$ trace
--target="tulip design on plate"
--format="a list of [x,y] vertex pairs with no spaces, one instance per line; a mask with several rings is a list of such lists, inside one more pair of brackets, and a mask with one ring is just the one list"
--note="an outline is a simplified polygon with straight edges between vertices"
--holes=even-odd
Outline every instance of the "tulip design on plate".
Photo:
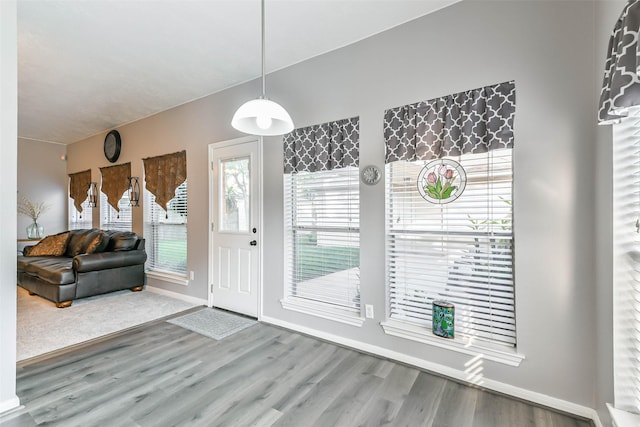
[[442,200],[450,198],[452,194],[458,187],[456,183],[457,176],[455,170],[443,163],[434,171],[428,173],[424,190],[429,196],[435,199]]

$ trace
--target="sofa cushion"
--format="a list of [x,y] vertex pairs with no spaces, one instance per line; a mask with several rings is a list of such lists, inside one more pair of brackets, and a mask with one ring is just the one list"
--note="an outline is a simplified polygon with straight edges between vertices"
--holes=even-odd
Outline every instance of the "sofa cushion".
[[131,250],[135,249],[138,239],[138,237],[134,232],[118,231],[109,231],[110,239],[108,246],[107,245],[106,251],[124,251]]
[[40,258],[34,258],[27,263],[23,264],[23,271],[53,284],[67,284],[75,282],[75,275],[72,266],[72,258],[64,257],[44,257]]
[[17,259],[17,271],[19,272],[23,272],[27,269],[29,264],[36,260],[45,259],[49,257],[36,257],[18,256]]
[[110,239],[102,230],[94,230],[85,236],[83,244],[82,253],[86,254],[99,253],[104,251],[109,243]]
[[85,237],[91,233],[97,231],[97,229],[84,229],[80,230],[75,230],[71,231],[71,235],[67,244],[67,247],[65,252],[65,256],[72,257],[82,253],[83,247],[85,244]]
[[44,239],[34,246],[26,248],[26,253],[22,253],[26,256],[62,256],[65,252],[70,233],[68,232],[64,232],[54,235],[45,237]]

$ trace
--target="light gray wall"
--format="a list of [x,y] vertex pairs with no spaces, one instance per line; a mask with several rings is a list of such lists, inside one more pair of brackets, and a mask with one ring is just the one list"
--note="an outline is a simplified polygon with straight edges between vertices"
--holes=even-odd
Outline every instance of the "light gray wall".
[[[487,378],[589,407],[595,407],[597,354],[596,328],[601,327],[608,313],[596,317],[596,277],[594,168],[595,158],[594,32],[595,12],[593,1],[543,2],[466,1],[352,45],[267,76],[267,94],[287,108],[298,127],[359,115],[361,134],[361,164],[384,165],[382,118],[384,109],[512,79],[516,81],[517,107],[515,126],[515,214],[518,351],[527,356],[519,369],[485,361],[483,374]],[[379,324],[385,311],[384,246],[384,186],[361,187],[361,302],[375,306],[376,318],[357,328],[282,309],[279,302],[283,295],[283,237],[282,148],[279,138],[267,138],[264,147],[264,314],[276,319],[395,351],[463,371],[467,356],[385,335]],[[228,125],[237,106],[260,93],[258,80],[119,128],[124,143],[120,162],[132,161],[132,174],[142,176],[142,158],[187,149],[189,189],[189,270],[195,270],[195,279],[188,287],[152,281],[152,285],[206,299],[208,232],[208,144],[241,136]],[[94,181],[99,177],[98,168],[108,164],[102,156],[102,134],[68,147],[68,172],[92,168]],[[134,213],[134,231],[142,232],[142,207]],[[606,361],[601,382],[606,386]]]
[[[515,269],[518,351],[527,356],[519,369],[485,361],[484,377],[593,408],[594,404],[596,355],[595,322],[594,240],[593,145],[594,134],[593,33],[594,11],[592,2],[463,2],[374,37],[274,74],[269,83],[270,89],[288,90],[283,101],[299,127],[359,114],[361,134],[361,164],[384,166],[382,120],[384,109],[512,79],[516,82],[514,217],[516,245]],[[471,357],[385,335],[378,323],[384,319],[385,305],[384,252],[384,185],[361,188],[361,303],[375,306],[376,319],[356,328],[282,309],[279,302],[283,295],[282,155],[278,141],[268,141],[265,147],[265,241],[269,249],[265,255],[265,314],[280,320],[389,349],[462,371]]]
[[[38,218],[38,223],[43,226],[45,235],[55,234],[68,229],[68,181],[66,161],[60,158],[66,154],[66,145],[22,139],[18,139],[17,164],[18,201],[22,195],[34,202],[46,202],[50,208]],[[17,238],[26,238],[26,228],[32,221],[28,216],[18,215],[17,220]]]
[[[0,223],[5,224],[14,224],[17,216],[15,195],[17,186],[16,182],[17,138],[17,34],[16,3],[12,1],[0,1],[0,8],[0,88],[0,144],[2,151],[0,158],[0,178],[2,182],[0,189],[0,197],[3,201],[3,206],[0,210]],[[16,270],[15,258],[16,252],[16,232],[13,226],[0,227],[0,301],[0,413],[17,407],[20,403],[16,393],[16,292],[15,286]]]
[[[597,316],[596,337],[597,373],[596,408],[603,423],[610,421],[605,402],[614,403],[613,364],[613,253],[613,234],[612,189],[611,178],[613,174],[612,127],[608,126],[596,126],[595,151],[595,192],[599,195],[594,204],[596,231],[596,288],[596,305],[595,309]],[[623,0],[597,0],[595,4],[595,93],[599,94],[602,84],[607,49],[610,35],[617,20],[627,2]]]

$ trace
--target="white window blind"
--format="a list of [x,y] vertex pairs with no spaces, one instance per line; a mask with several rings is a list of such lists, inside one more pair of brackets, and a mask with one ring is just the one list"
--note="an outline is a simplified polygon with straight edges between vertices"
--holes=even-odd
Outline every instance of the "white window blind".
[[613,337],[614,341],[614,380],[615,408],[640,415],[640,257],[638,256],[640,248],[640,235],[637,231],[637,223],[640,212],[640,116],[631,116],[613,126],[614,137],[613,150],[613,197],[614,301]]
[[408,162],[400,161],[387,164],[386,179],[386,252],[389,318],[431,329],[433,300],[443,300],[455,304],[455,337],[471,337],[504,346],[515,347],[516,341],[514,303],[512,211],[512,149],[502,149],[479,154],[466,154],[454,159],[462,165],[467,175],[466,189],[459,198],[448,204],[432,204],[421,197],[417,189],[417,178],[426,161]]
[[359,183],[358,167],[346,167],[328,171],[285,174],[285,230],[286,236],[285,255],[286,295],[291,298],[296,298],[323,303],[346,309],[353,309],[359,316],[360,306],[359,281]]
[[69,209],[68,207],[69,215],[68,227],[70,230],[83,229],[92,229],[92,210],[94,209],[89,206],[89,196],[83,201],[81,205],[83,209],[81,213],[75,207],[73,199],[69,198]]
[[188,215],[187,180],[176,189],[175,197],[169,202],[167,212],[156,203],[154,194],[145,189],[145,208],[146,212],[145,231],[146,249],[148,257],[146,266],[148,271],[180,275],[186,277],[187,273],[187,219]]
[[128,191],[125,191],[118,203],[120,211],[116,211],[107,201],[107,196],[102,192],[100,193],[101,197],[100,205],[101,219],[101,228],[105,230],[109,230],[132,231],[132,216],[131,207],[129,201]]

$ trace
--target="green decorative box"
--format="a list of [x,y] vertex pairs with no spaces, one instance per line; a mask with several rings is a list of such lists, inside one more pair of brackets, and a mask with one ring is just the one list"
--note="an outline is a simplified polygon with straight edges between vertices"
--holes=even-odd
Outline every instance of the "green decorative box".
[[432,314],[433,334],[445,338],[454,338],[455,314],[455,306],[449,302],[443,301],[434,301],[433,303]]

